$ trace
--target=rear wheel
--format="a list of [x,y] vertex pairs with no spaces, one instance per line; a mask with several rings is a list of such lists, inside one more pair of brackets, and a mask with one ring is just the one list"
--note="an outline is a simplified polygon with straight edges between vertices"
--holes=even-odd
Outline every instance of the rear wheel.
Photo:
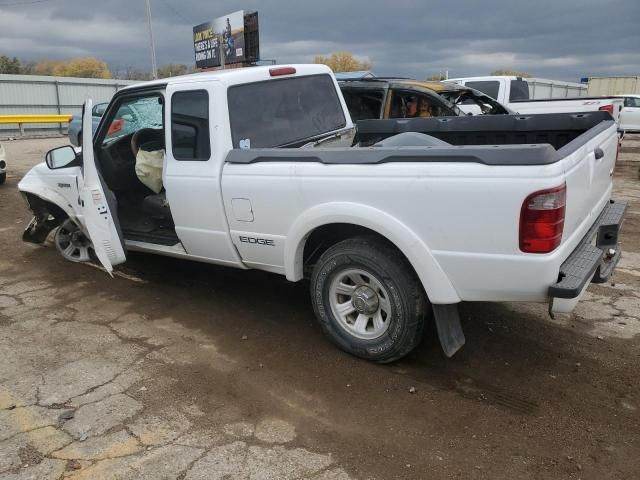
[[1,174],[0,172],[0,185],[5,183],[7,174],[6,172],[2,172]]
[[74,262],[85,262],[91,260],[90,250],[93,248],[91,242],[80,229],[72,220],[68,219],[61,224],[55,234],[55,244],[57,249],[65,259]]
[[311,282],[311,293],[314,310],[321,326],[330,339],[345,351],[362,358],[380,363],[387,363],[403,357],[416,347],[422,338],[428,302],[418,279],[408,263],[398,250],[388,243],[373,236],[364,236],[345,240],[328,249],[320,258],[314,269]]

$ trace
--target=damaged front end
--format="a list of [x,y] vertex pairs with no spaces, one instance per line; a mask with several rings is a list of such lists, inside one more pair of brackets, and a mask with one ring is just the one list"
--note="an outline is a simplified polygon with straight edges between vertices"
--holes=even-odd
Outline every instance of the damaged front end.
[[25,199],[29,208],[33,212],[34,216],[23,233],[23,241],[33,243],[40,244],[44,242],[51,231],[61,224],[67,215],[61,208],[30,193],[23,193]]

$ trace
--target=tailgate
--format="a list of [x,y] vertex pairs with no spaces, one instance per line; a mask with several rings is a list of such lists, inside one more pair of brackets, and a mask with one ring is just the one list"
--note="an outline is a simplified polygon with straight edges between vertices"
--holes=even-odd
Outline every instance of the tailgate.
[[602,122],[586,132],[559,150],[558,153],[564,156],[563,161],[566,178],[567,195],[563,244],[570,243],[573,250],[597,219],[611,195],[613,175],[618,149],[618,137],[616,124],[610,120]]

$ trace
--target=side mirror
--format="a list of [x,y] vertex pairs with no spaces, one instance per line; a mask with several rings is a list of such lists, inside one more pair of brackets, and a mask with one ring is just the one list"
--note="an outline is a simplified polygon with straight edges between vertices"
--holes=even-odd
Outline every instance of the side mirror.
[[53,170],[63,168],[67,168],[80,165],[80,161],[73,147],[68,145],[66,146],[58,147],[51,150],[46,154],[45,160],[48,167]]

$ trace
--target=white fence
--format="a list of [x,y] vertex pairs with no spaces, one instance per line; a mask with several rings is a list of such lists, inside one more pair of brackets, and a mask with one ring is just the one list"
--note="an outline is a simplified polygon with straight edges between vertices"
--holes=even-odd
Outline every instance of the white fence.
[[[108,102],[118,89],[137,82],[132,81],[62,77],[0,74],[0,115],[41,114],[71,114],[75,116],[81,115],[83,103],[87,97],[91,97],[95,103]],[[27,124],[24,129],[27,136],[42,136],[66,133],[66,124]],[[4,138],[18,135],[18,125],[0,125],[0,138]]]

